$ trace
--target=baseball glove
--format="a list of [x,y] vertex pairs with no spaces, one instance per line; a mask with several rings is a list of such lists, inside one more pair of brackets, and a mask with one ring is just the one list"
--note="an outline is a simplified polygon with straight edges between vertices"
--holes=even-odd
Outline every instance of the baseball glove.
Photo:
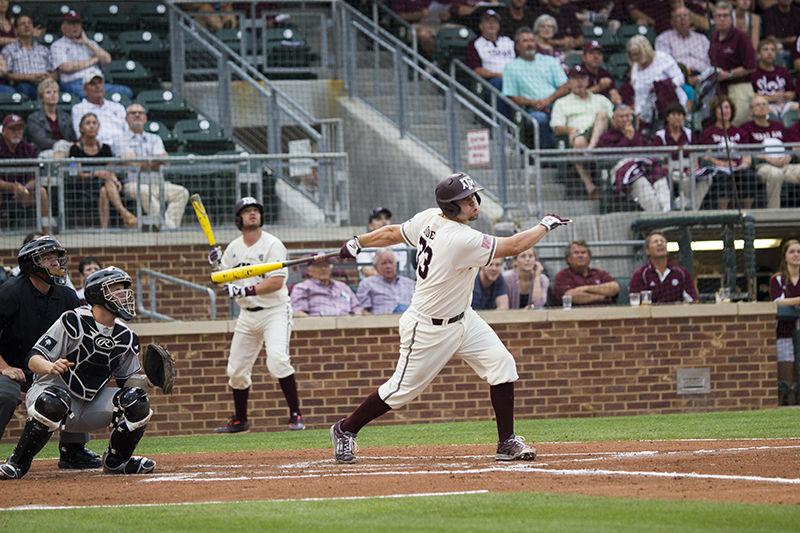
[[159,388],[166,394],[170,394],[173,387],[176,374],[175,361],[169,352],[163,345],[153,343],[147,346],[143,356],[143,365],[144,371],[150,383]]

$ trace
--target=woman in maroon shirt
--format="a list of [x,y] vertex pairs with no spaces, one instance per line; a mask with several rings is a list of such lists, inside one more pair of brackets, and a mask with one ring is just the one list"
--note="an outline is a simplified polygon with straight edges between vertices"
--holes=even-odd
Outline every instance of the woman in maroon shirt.
[[[798,318],[779,318],[776,325],[779,405],[786,405],[790,404],[790,394],[794,391],[794,404],[800,404],[800,380],[795,371],[795,361],[793,337],[793,332],[798,328]],[[782,250],[782,258],[779,271],[770,278],[770,297],[777,303],[779,307],[800,305],[800,241],[792,238],[783,243]]]
[[740,154],[736,144],[746,144],[745,135],[739,128],[732,125],[732,119],[736,113],[736,107],[728,96],[723,95],[716,98],[711,105],[711,113],[715,118],[715,122],[703,130],[698,140],[697,145],[715,145],[717,149],[710,151],[701,158],[701,168],[696,175],[698,179],[711,179],[713,187],[712,199],[717,197],[718,209],[742,207],[748,209],[752,207],[757,194],[758,184],[752,169],[752,157]]

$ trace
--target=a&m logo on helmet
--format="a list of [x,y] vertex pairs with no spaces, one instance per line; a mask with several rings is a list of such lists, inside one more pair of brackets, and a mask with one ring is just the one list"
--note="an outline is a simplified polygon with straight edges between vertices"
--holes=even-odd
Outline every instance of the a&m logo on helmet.
[[462,175],[459,179],[459,180],[462,185],[464,190],[470,190],[474,188],[475,188],[475,184],[473,180],[470,176],[463,174]]

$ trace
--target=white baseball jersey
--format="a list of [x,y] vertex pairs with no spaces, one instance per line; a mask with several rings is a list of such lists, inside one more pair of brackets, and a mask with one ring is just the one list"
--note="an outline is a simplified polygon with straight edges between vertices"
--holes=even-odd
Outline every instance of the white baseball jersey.
[[474,282],[479,267],[486,266],[493,260],[496,249],[496,237],[481,233],[465,224],[445,218],[437,207],[420,212],[400,226],[403,238],[408,245],[417,248],[417,282],[410,309],[429,317],[446,319],[460,314],[470,307]]
[[[287,257],[287,251],[282,242],[274,236],[262,230],[260,239],[251,246],[247,246],[241,236],[231,242],[226,248],[221,261],[222,267],[226,269],[268,262],[284,262]],[[285,284],[280,289],[268,294],[238,298],[237,303],[244,308],[251,308],[258,307],[267,308],[289,303],[288,289]],[[288,269],[284,268],[258,276],[231,282],[239,286],[245,287],[255,285],[265,279],[276,276],[288,277]]]

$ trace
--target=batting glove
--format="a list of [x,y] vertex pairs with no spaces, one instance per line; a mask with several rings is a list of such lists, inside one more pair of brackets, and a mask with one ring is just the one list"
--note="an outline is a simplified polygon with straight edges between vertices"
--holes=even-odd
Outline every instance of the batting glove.
[[256,296],[256,291],[255,286],[250,286],[244,287],[232,284],[224,284],[220,290],[220,293],[224,296],[232,298],[237,298],[249,296]]
[[561,217],[555,214],[547,214],[540,220],[539,224],[543,225],[546,228],[548,232],[555,228],[559,226],[566,225],[572,222],[571,219]]
[[215,246],[209,250],[208,255],[208,261],[211,266],[215,268],[219,266],[221,259],[223,254],[220,246]]
[[359,252],[361,251],[362,247],[359,240],[357,236],[355,236],[345,243],[341,248],[339,252],[339,257],[342,259],[355,259]]

